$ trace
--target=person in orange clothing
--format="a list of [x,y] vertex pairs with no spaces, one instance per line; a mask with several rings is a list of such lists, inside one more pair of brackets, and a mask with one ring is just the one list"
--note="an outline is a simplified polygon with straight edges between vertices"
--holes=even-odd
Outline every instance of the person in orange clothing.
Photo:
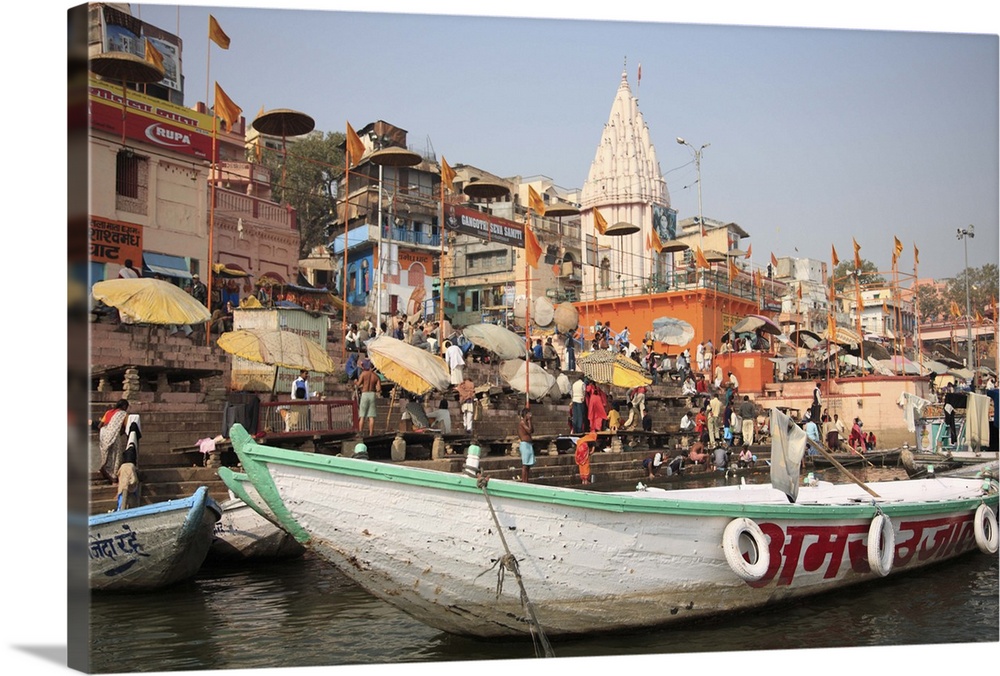
[[591,481],[590,460],[594,451],[593,444],[597,438],[596,432],[591,432],[579,438],[576,445],[575,456],[575,461],[578,466],[582,484],[589,484]]

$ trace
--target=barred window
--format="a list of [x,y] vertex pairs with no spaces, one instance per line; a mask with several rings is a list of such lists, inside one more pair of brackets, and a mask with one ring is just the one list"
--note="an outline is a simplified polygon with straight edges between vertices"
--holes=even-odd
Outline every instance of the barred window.
[[148,158],[137,154],[132,150],[127,148],[118,151],[116,159],[116,205],[118,209],[135,213],[146,214],[148,180]]

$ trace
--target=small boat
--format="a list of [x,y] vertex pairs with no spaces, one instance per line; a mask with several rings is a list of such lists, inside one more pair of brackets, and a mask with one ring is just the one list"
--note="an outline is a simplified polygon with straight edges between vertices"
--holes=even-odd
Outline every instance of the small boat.
[[[683,489],[600,492],[474,477],[478,463],[468,456],[468,475],[261,446],[237,424],[229,433],[244,470],[283,527],[361,587],[430,626],[453,634],[480,637],[581,635],[648,628],[766,606],[918,569],[976,550],[997,552],[998,483],[994,480],[946,478],[864,484],[817,482],[798,487],[798,470],[805,445],[784,465],[772,444],[771,483]],[[793,491],[780,481],[782,469],[795,472]]]
[[221,504],[222,514],[214,529],[214,535],[207,559],[208,564],[228,563],[250,560],[278,560],[301,556],[305,550],[303,546],[266,516],[269,512],[259,506],[261,502],[247,476],[223,467],[219,469],[219,474],[230,488],[231,499]]
[[89,520],[88,536],[90,589],[104,591],[129,591],[158,589],[194,576],[205,561],[213,536],[213,529],[221,514],[221,508],[208,494],[208,488],[202,485],[190,497],[91,516]]

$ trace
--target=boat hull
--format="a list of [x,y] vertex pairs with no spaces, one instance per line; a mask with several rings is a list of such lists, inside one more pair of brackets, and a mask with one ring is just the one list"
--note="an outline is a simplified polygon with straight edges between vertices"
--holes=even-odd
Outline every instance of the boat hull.
[[301,556],[306,549],[286,532],[259,514],[241,499],[235,498],[223,503],[221,517],[214,527],[214,537],[206,560],[210,563],[237,562],[252,560],[279,560]]
[[89,520],[89,576],[91,589],[101,591],[130,591],[158,589],[191,577],[199,570],[207,555],[213,536],[213,528],[221,514],[221,509],[208,495],[207,487],[200,487],[191,497],[93,516]]
[[[247,438],[235,444],[249,478],[286,529],[362,587],[431,626],[455,634],[495,638],[528,634],[532,614],[547,635],[567,635],[628,630],[674,623],[753,608],[880,578],[866,555],[868,533],[879,510],[890,518],[896,536],[891,573],[919,568],[977,549],[972,518],[985,500],[996,513],[997,493],[983,497],[977,480],[954,480],[947,492],[940,489],[941,479],[926,483],[925,500],[886,498],[876,507],[860,487],[825,484],[801,491],[796,505],[768,485],[627,493],[601,493],[492,480],[483,488],[471,477],[373,462],[261,447]],[[723,545],[729,524],[744,517],[754,521],[766,537],[767,568],[759,580],[744,581],[729,564]]]

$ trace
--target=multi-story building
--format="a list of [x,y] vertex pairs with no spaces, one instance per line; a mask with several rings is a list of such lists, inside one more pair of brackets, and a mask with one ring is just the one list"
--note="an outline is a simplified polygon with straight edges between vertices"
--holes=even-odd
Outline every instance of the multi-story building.
[[246,159],[244,141],[246,121],[242,116],[231,130],[215,119],[203,102],[190,109],[183,106],[182,44],[179,38],[128,14],[127,7],[97,3],[89,7],[89,56],[124,50],[142,58],[147,40],[163,55],[165,76],[159,83],[126,86],[91,74],[88,97],[91,123],[89,127],[91,267],[91,281],[115,277],[127,258],[147,274],[158,275],[184,286],[194,273],[208,279],[207,262],[244,274],[239,295],[245,295],[250,275],[282,282],[296,281],[299,237],[294,210],[270,200],[270,171]]

